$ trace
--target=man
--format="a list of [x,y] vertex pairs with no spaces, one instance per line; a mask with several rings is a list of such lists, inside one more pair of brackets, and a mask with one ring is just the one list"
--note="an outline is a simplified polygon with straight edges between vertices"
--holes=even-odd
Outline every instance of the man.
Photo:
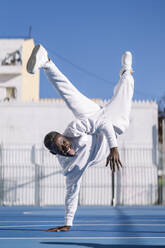
[[48,78],[53,84],[56,89],[76,118],[77,119],[70,123],[63,134],[53,131],[45,135],[44,144],[52,154],[56,155],[63,169],[63,173],[66,178],[66,190],[65,205],[66,209],[65,220],[65,225],[47,230],[48,231],[68,231],[72,225],[78,202],[78,198],[82,176],[89,166],[96,165],[102,161],[106,160],[106,166],[110,165],[111,170],[115,172],[115,165],[119,169],[122,165],[119,157],[116,134],[122,134],[128,126],[134,87],[134,80],[132,76],[132,56],[130,52],[125,52],[122,57],[122,66],[120,72],[120,79],[114,89],[114,94],[111,100],[103,107],[101,107],[97,104],[80,93],[71,83],[59,70],[53,62],[48,57],[47,51],[39,44],[34,47],[34,48],[27,64],[27,72],[34,74],[39,69],[43,68]]

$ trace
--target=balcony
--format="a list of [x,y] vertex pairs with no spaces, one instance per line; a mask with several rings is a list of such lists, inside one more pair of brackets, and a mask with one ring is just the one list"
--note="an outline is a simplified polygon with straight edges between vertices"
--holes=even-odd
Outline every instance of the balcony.
[[0,74],[7,75],[7,74],[10,75],[21,74],[22,70],[22,61],[21,52],[18,50],[13,51],[15,52],[8,53],[4,56],[0,62]]
[[8,74],[17,75],[22,73],[22,65],[20,64],[13,65],[9,64],[11,65],[0,65],[0,72],[1,76],[3,74],[7,75]]

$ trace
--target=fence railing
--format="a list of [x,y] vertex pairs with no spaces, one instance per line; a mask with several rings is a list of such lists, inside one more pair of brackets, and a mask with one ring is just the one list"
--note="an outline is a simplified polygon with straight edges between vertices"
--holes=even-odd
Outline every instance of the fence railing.
[[[61,168],[56,157],[52,155],[39,145],[1,145],[0,150],[0,205],[39,205],[43,206],[48,205],[64,205],[65,189],[65,178],[62,174]],[[114,203],[120,205],[152,205],[158,203],[158,177],[157,168],[155,164],[155,153],[153,150],[152,146],[144,145],[135,145],[130,147],[120,149],[121,160],[124,166],[122,170],[118,171],[114,174],[114,185],[112,182],[112,173],[110,169],[105,167],[104,161],[101,163],[90,167],[83,176],[79,200],[79,205],[112,205],[112,198]]]

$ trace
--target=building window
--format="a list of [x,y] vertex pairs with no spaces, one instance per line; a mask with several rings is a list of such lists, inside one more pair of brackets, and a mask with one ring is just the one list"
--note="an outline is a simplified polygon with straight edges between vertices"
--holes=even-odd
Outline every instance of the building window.
[[0,101],[9,101],[15,99],[16,99],[16,88],[14,87],[0,87]]
[[11,53],[8,53],[4,59],[2,61],[1,65],[21,65],[22,63],[22,59],[21,52],[18,50],[15,51]]
[[16,88],[14,87],[7,87],[6,90],[6,97],[10,99],[15,99],[16,97]]

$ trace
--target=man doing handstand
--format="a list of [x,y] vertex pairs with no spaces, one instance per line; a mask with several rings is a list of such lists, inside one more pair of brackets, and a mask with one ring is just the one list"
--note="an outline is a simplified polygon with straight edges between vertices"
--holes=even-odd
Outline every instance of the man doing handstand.
[[48,231],[68,231],[72,225],[78,202],[78,198],[82,176],[88,167],[95,165],[105,160],[106,166],[110,165],[111,170],[115,172],[115,165],[118,169],[122,166],[119,155],[116,135],[124,132],[129,125],[129,119],[134,88],[134,80],[132,76],[132,54],[128,51],[125,52],[122,57],[122,66],[120,72],[120,79],[114,89],[114,95],[105,106],[101,107],[93,101],[82,95],[60,71],[52,61],[48,58],[48,54],[44,47],[39,44],[34,47],[34,48],[27,64],[27,71],[32,74],[33,74],[39,69],[43,68],[48,78],[52,83],[59,94],[73,113],[76,119],[70,123],[63,134],[53,131],[49,133],[45,136],[44,143],[46,147],[52,154],[56,155],[62,167],[64,176],[66,177],[65,215],[65,225],[47,230]]

